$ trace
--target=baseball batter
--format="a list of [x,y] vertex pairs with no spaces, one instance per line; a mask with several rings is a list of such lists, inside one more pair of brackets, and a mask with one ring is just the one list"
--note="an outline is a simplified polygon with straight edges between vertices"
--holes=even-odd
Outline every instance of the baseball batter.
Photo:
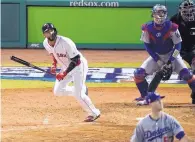
[[[85,84],[87,74],[88,70],[88,65],[87,61],[83,56],[77,49],[75,43],[70,39],[69,38],[58,35],[57,34],[57,30],[54,26],[54,25],[50,23],[47,23],[42,26],[42,31],[45,38],[46,39],[42,42],[45,48],[52,57],[53,61],[53,63],[51,69],[51,73],[55,74],[56,75],[56,79],[54,89],[54,94],[57,96],[63,96],[71,94],[79,101],[83,109],[88,113],[88,117],[83,121],[87,122],[91,122],[95,120],[99,117],[100,117],[100,111],[93,104],[91,100],[88,95],[88,90]],[[61,72],[56,74],[56,72],[57,64],[59,64],[61,68]],[[72,81],[73,81],[73,86],[71,87],[67,85]]]
[[141,67],[135,70],[134,75],[134,79],[138,89],[139,89],[141,96],[142,97],[135,99],[138,101],[143,100],[146,95],[147,95],[148,87],[148,83],[145,79],[147,75],[150,75],[159,70],[163,68],[163,69],[168,70],[166,69],[170,68],[174,71],[179,74],[180,78],[186,81],[192,90],[192,92],[195,92],[195,78],[188,69],[184,62],[183,61],[179,53],[180,53],[182,39],[178,30],[178,26],[167,19],[167,10],[165,6],[163,5],[158,4],[153,7],[152,13],[152,17],[155,19],[152,21],[147,23],[142,26],[142,34],[141,39],[144,43],[145,48],[149,54],[150,56],[141,66]]
[[163,104],[161,100],[165,96],[161,96],[156,93],[151,93],[151,92],[147,95],[146,100],[151,107],[152,112],[141,120],[140,121],[137,125],[133,135],[131,138],[131,142],[172,142],[174,141],[174,137],[176,137],[179,141],[186,142],[188,141],[187,136],[185,136],[185,134],[184,130],[177,120],[173,117],[163,112],[162,113],[163,105]]

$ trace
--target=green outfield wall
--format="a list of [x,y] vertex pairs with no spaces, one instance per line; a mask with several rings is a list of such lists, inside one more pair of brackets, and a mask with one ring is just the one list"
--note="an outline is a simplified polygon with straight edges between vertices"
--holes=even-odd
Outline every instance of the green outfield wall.
[[41,27],[44,23],[48,22],[52,22],[57,28],[60,35],[63,35],[69,37],[79,44],[103,44],[101,43],[110,44],[140,44],[140,35],[141,31],[140,28],[142,24],[150,19],[150,9],[146,8],[141,8],[143,9],[137,8],[91,8],[77,7],[73,8],[69,7],[28,7],[28,41],[31,43],[41,43],[43,40],[43,36],[41,31]]
[[69,37],[76,43],[78,48],[101,49],[143,49],[143,44],[139,41],[141,32],[140,28],[142,24],[150,20],[151,20],[151,10],[152,6],[158,3],[166,5],[169,11],[169,16],[173,15],[177,11],[177,7],[181,0],[112,0],[79,1],[75,0],[72,1],[68,0],[2,0],[2,24],[1,28],[3,28],[2,37],[2,47],[11,48],[43,48],[42,43],[43,39],[44,39],[41,31],[41,27],[44,23],[49,22],[53,23],[56,27],[60,35]]

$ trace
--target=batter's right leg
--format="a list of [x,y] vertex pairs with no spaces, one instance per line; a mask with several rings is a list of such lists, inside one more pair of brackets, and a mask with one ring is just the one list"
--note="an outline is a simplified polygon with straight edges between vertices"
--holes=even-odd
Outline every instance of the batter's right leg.
[[88,117],[85,120],[85,122],[91,122],[95,120],[99,117],[100,117],[100,110],[96,108],[89,97],[86,93],[87,92],[87,88],[85,84],[88,68],[87,62],[84,60],[82,60],[80,65],[77,71],[75,72],[74,77],[74,95],[78,101],[81,105],[84,110],[88,113]]
[[159,69],[158,64],[154,61],[152,57],[150,57],[140,66],[142,67],[138,68],[134,71],[134,80],[139,91],[141,95],[141,97],[135,99],[136,101],[140,101],[144,100],[145,96],[147,95],[148,89],[148,83],[146,79],[146,76],[150,74],[152,74]]

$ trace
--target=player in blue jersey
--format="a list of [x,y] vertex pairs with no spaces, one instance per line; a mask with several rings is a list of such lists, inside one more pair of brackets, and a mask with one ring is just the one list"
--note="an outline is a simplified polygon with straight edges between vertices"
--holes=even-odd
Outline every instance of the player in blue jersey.
[[189,141],[186,135],[185,134],[184,130],[177,120],[173,117],[169,115],[164,112],[162,112],[163,106],[163,104],[161,100],[165,96],[161,96],[156,93],[151,93],[151,92],[147,95],[146,100],[149,105],[150,103],[151,109],[151,113],[149,114],[141,120],[140,121],[137,125],[133,135],[131,138],[131,142],[173,142],[175,137],[181,142],[187,142]]
[[[165,71],[170,70],[174,71],[179,74],[179,77],[183,80],[187,81],[188,84],[192,91],[193,92],[195,92],[195,78],[188,69],[184,62],[183,61],[180,55],[181,45],[182,40],[178,28],[177,24],[172,23],[171,21],[167,19],[167,8],[163,5],[158,4],[153,7],[152,14],[152,16],[154,20],[143,25],[142,28],[142,34],[141,39],[144,43],[145,48],[148,53],[149,53],[150,57],[146,60],[143,63],[140,68],[137,68],[134,73],[134,78],[136,85],[139,90],[141,97],[140,97],[135,100],[140,101],[142,101],[145,97],[147,95],[148,89],[148,83],[146,80],[146,76],[154,73],[158,71],[163,69]],[[169,71],[168,80],[170,77],[172,72],[170,73]],[[195,104],[195,100],[192,100],[192,103]]]

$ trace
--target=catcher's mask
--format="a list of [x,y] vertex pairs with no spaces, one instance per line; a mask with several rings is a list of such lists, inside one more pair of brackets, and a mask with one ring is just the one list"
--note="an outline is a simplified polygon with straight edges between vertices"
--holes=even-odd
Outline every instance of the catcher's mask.
[[184,1],[180,3],[179,7],[179,11],[181,15],[183,20],[186,21],[194,21],[195,19],[195,5],[193,1],[191,0],[184,0]]
[[152,10],[152,16],[154,19],[154,23],[158,25],[163,25],[167,18],[167,8],[163,5],[158,4],[154,6]]

